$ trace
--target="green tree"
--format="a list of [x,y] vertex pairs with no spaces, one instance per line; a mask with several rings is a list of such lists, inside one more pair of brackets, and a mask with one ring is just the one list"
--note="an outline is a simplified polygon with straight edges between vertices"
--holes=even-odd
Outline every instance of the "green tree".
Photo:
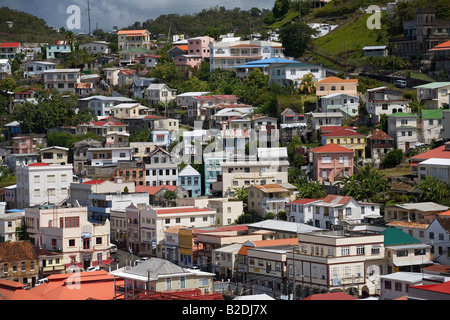
[[403,150],[399,149],[394,149],[390,151],[389,151],[383,159],[380,164],[381,169],[382,168],[391,168],[395,167],[401,163],[404,156]]
[[290,4],[290,0],[275,0],[274,6],[272,10],[273,15],[276,20],[281,19],[286,15],[289,9]]
[[280,35],[281,41],[285,50],[285,54],[295,57],[301,57],[305,52],[311,40],[313,35],[318,32],[313,29],[304,23],[296,22],[292,22],[294,23],[287,24],[280,28]]
[[307,181],[303,180],[298,186],[298,190],[297,197],[299,198],[303,198],[316,199],[326,197],[327,194],[323,186],[320,182],[316,181],[305,182]]
[[248,199],[248,190],[243,186],[240,188],[238,188],[234,190],[233,194],[233,198],[236,200],[243,201],[243,203],[247,203]]
[[150,128],[148,127],[144,127],[137,130],[131,135],[130,136],[130,142],[151,142],[152,140],[152,133]]
[[447,184],[440,181],[434,177],[428,176],[420,180],[418,184],[414,188],[415,190],[419,190],[420,194],[419,196],[422,201],[429,201],[439,203],[443,203],[443,201],[449,202],[450,194],[450,186]]
[[308,73],[303,76],[299,84],[299,89],[300,93],[302,93],[306,95],[309,95],[314,93],[316,88],[315,87],[314,76],[312,73]]

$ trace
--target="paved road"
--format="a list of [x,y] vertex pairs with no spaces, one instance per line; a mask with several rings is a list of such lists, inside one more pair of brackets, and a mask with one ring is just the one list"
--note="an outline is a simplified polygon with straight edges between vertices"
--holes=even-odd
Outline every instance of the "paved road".
[[112,271],[113,270],[116,269],[118,264],[118,268],[119,268],[123,267],[128,264],[129,265],[133,260],[133,264],[134,266],[134,261],[140,258],[141,257],[135,254],[131,254],[127,251],[126,250],[118,249],[116,253],[112,253],[111,256],[113,258],[117,258],[118,262],[114,262],[107,266],[101,268],[108,271],[110,267]]

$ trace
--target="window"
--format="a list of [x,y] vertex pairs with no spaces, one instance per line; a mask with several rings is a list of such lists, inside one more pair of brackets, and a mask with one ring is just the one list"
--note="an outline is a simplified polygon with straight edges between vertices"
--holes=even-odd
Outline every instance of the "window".
[[165,281],[165,289],[167,290],[171,290],[172,288],[172,279],[170,278],[166,278]]
[[384,283],[384,288],[388,290],[391,290],[392,286],[392,285],[391,281],[389,281],[385,280]]
[[322,163],[331,163],[331,155],[322,155]]
[[397,291],[401,292],[402,290],[402,283],[398,282],[395,282],[395,291]]
[[365,247],[363,246],[357,246],[357,254],[362,255],[366,254],[365,253]]
[[408,256],[408,251],[406,250],[398,250],[400,251],[396,251],[396,256],[399,257],[403,257]]
[[350,247],[342,247],[341,250],[341,254],[342,256],[346,256],[350,255]]

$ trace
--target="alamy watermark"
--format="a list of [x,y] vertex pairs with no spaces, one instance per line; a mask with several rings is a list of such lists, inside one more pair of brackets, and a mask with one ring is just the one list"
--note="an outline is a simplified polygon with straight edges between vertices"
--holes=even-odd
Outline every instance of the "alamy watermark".
[[366,12],[369,13],[373,13],[367,20],[366,25],[368,29],[381,29],[381,10],[379,6],[375,5],[371,5],[367,8]]
[[67,8],[66,13],[70,15],[66,21],[66,23],[67,29],[71,30],[76,29],[81,29],[81,10],[79,6],[75,5],[71,5]]

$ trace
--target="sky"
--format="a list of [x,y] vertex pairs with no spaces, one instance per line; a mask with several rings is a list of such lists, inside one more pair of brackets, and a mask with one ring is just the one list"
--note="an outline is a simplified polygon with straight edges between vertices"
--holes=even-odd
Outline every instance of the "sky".
[[[107,32],[111,31],[114,26],[121,28],[131,25],[137,21],[142,22],[148,19],[154,19],[163,14],[193,14],[199,12],[203,9],[207,9],[217,6],[223,6],[227,9],[233,9],[237,7],[243,10],[248,10],[253,7],[261,9],[272,9],[274,4],[275,0],[166,0],[89,0],[90,7],[91,31],[95,30],[96,26],[101,29]],[[67,20],[73,15],[73,11],[67,13],[67,9],[72,5],[77,5],[80,9],[80,29],[72,29],[73,33],[83,32],[87,33],[89,30],[88,7],[88,0],[0,0],[0,7],[6,7],[17,10],[27,12],[45,20],[48,26],[64,27],[69,30]]]

